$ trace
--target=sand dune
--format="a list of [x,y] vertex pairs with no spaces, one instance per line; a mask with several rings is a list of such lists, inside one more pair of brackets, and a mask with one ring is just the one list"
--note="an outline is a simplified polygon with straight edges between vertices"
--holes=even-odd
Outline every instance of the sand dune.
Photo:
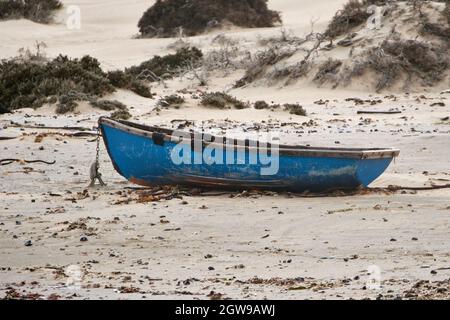
[[[2,27],[0,31],[0,58],[15,56],[20,48],[33,48],[36,41],[44,41],[48,46],[47,51],[50,56],[55,56],[61,53],[76,57],[80,57],[87,54],[97,57],[102,63],[105,68],[112,69],[122,68],[139,63],[156,54],[163,54],[167,52],[167,45],[174,41],[170,39],[135,40],[131,38],[138,34],[137,24],[144,11],[150,7],[153,1],[144,0],[128,1],[121,0],[101,1],[91,1],[87,0],[75,1],[63,0],[65,7],[56,15],[56,25],[43,25],[24,20],[2,22]],[[269,1],[270,7],[281,12],[284,20],[285,27],[297,33],[309,32],[311,20],[321,19],[315,23],[318,30],[324,27],[328,20],[345,1],[341,0],[337,1],[283,0]],[[81,10],[82,26],[80,30],[67,30],[66,21],[68,17],[67,6],[77,5]],[[250,30],[238,31],[238,35],[251,37],[257,34],[270,34],[278,31],[267,29],[269,30]],[[201,43],[205,37],[201,36],[193,39],[193,43]]]

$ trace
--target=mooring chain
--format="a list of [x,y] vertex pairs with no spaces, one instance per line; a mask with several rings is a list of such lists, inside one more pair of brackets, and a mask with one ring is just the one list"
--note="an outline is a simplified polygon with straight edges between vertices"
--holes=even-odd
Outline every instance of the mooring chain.
[[95,180],[98,180],[101,186],[106,186],[101,177],[102,176],[100,172],[99,173],[100,165],[99,157],[100,147],[100,138],[101,136],[99,127],[97,127],[96,149],[96,157],[95,162],[91,165],[90,170],[90,181],[91,179],[90,187],[93,187],[95,184]]

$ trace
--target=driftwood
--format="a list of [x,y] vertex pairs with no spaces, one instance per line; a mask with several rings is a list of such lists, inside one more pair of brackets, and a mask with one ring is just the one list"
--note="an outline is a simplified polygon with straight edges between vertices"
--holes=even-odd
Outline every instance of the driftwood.
[[[307,191],[303,193],[277,192],[257,190],[238,191],[220,190],[207,190],[168,186],[154,187],[125,187],[131,192],[137,192],[140,198],[136,200],[142,202],[150,202],[164,200],[169,200],[175,198],[180,198],[183,196],[205,197],[210,196],[228,196],[232,198],[241,198],[259,196],[272,196],[283,195],[292,198],[310,198],[333,197],[342,197],[373,194],[378,193],[392,194],[396,192],[409,190],[414,191],[420,191],[444,189],[450,189],[450,184],[444,185],[436,185],[420,187],[410,187],[391,185],[387,187],[377,188],[363,188],[356,190],[339,190],[315,193]],[[133,200],[129,198],[125,200],[118,201],[116,204],[128,203]]]
[[8,140],[12,140],[18,138],[16,137],[0,137],[0,141]]
[[59,126],[41,126],[21,124],[13,122],[7,126],[12,127],[14,127],[32,129],[41,129],[46,130],[44,129],[51,130],[61,130],[80,131],[93,131],[92,128],[81,127],[73,126],[74,127],[66,126],[63,127]]
[[0,165],[3,166],[11,164],[17,162],[29,164],[32,163],[41,163],[45,164],[52,165],[56,163],[56,161],[50,162],[42,160],[31,160],[13,159],[0,159]]
[[450,184],[445,184],[447,185],[436,185],[420,187],[406,187],[391,185],[386,188],[387,190],[392,191],[408,190],[417,191],[436,190],[441,189],[445,189],[450,188]]
[[367,111],[361,110],[356,112],[358,113],[356,114],[401,114],[402,112],[397,110],[381,111]]

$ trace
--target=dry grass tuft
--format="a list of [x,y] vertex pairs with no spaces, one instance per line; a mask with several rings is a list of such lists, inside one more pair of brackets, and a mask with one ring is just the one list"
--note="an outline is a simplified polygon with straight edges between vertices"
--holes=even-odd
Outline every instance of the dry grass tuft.
[[162,107],[169,108],[171,107],[178,108],[185,102],[185,99],[183,97],[176,94],[172,94],[174,95],[169,95],[164,97],[158,101],[158,105]]
[[307,113],[305,109],[301,105],[297,104],[284,104],[283,106],[286,111],[289,111],[290,114],[302,116],[307,116]]
[[244,109],[249,107],[249,104],[239,100],[232,96],[223,92],[214,92],[212,93],[206,93],[202,95],[201,101],[201,105],[214,108],[223,109],[233,107],[236,109]]

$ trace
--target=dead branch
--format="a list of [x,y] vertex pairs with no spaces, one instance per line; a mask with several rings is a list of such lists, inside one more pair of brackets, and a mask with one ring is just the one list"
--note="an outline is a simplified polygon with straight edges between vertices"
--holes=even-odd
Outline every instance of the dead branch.
[[45,164],[52,165],[56,163],[56,161],[50,162],[42,160],[31,160],[13,159],[1,159],[0,161],[0,165],[3,166],[11,164],[16,162],[29,164],[32,163],[41,163]]

